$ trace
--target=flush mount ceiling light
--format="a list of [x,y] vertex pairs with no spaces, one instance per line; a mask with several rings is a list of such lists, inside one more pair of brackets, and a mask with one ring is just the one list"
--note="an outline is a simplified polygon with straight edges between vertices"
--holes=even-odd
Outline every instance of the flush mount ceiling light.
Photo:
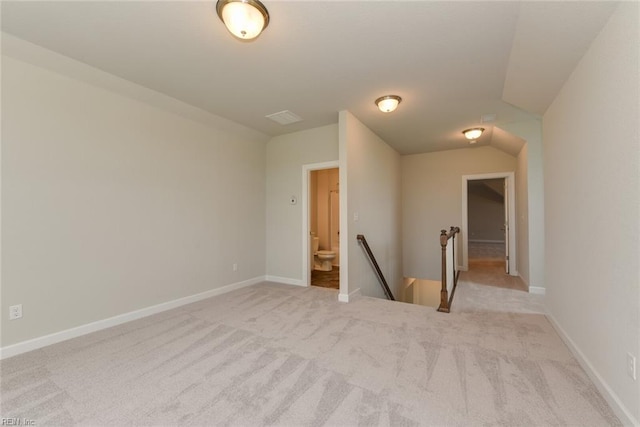
[[401,96],[393,95],[387,95],[376,99],[375,103],[382,112],[387,113],[394,111],[402,100]]
[[269,25],[269,14],[265,6],[258,0],[217,0],[216,9],[218,15],[232,35],[242,40],[250,40],[255,38]]
[[483,128],[470,128],[472,129],[467,129],[463,131],[462,132],[467,139],[471,141],[474,141],[481,136],[481,135],[485,129]]

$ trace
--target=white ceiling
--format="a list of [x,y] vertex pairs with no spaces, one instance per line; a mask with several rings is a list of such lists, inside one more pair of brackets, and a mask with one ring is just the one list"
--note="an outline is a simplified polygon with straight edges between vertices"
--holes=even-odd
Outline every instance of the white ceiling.
[[[203,2],[56,2],[2,1],[1,30],[272,136],[337,122],[338,110],[348,110],[402,154],[408,154],[468,147],[460,131],[480,124],[481,114],[497,113],[496,125],[520,121],[542,114],[617,5],[613,2],[357,1],[289,1],[263,0],[272,17],[268,29],[254,42],[241,42],[229,35],[215,13],[215,1]],[[475,146],[490,144],[513,155],[524,141],[486,123],[487,130]],[[385,94],[398,94],[404,99],[398,110],[387,115],[379,112],[372,101]],[[282,127],[264,116],[287,109],[302,117],[304,121]]]

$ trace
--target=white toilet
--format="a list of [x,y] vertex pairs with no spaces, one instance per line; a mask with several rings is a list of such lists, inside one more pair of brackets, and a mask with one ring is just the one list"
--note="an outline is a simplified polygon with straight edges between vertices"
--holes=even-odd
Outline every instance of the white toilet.
[[314,269],[321,271],[332,271],[332,263],[336,256],[335,251],[319,250],[319,237],[313,237],[312,242],[312,248],[314,256]]

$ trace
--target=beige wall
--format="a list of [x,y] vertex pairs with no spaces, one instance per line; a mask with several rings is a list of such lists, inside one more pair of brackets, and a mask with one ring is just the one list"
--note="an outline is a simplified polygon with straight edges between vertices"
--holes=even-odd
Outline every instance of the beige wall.
[[640,273],[638,269],[640,254],[639,200],[640,196],[640,159],[638,130],[640,126],[639,87],[640,78],[638,41],[640,37],[639,5],[636,1],[621,4],[580,62],[544,116],[545,219],[547,295],[552,319],[568,339],[590,373],[628,413],[627,424],[640,422],[640,379],[634,381],[626,372],[626,358],[628,352],[640,357]]
[[[266,251],[267,275],[275,278],[284,279],[287,283],[303,284],[302,257],[303,228],[302,219],[302,165],[338,160],[338,125],[335,124],[275,137],[268,142],[266,152]],[[289,202],[291,196],[297,197],[298,202],[293,206]]]
[[[518,206],[526,204],[526,218],[520,217],[523,212],[519,209],[517,223],[518,225],[526,223],[528,228],[526,234],[521,229],[517,231],[518,239],[518,246],[527,245],[526,251],[527,257],[523,258],[524,253],[516,255],[519,262],[517,268],[520,276],[520,267],[528,273],[523,278],[531,290],[544,292],[545,284],[545,264],[544,260],[545,250],[544,237],[545,233],[544,214],[544,184],[545,180],[543,166],[542,131],[542,124],[538,119],[521,122],[516,122],[501,126],[503,130],[518,136],[526,141],[525,150],[519,153],[517,174],[520,179],[516,184],[518,189],[526,190],[526,193],[519,192],[516,197]],[[524,183],[522,178],[527,179]]]
[[518,153],[515,177],[516,185],[516,206],[517,236],[516,240],[517,248],[517,261],[516,263],[518,274],[528,286],[530,282],[529,275],[529,235],[528,208],[529,204],[528,195],[528,146],[526,143]]
[[[340,292],[342,296],[358,290],[364,295],[384,298],[384,294],[368,261],[365,254],[355,238],[359,234],[364,234],[392,291],[397,294],[402,285],[401,218],[400,155],[354,117],[350,112],[342,111],[339,120],[340,131],[341,203],[342,208],[341,248],[348,247],[348,270],[341,259],[341,287]],[[343,280],[343,274],[347,274],[347,281]]]
[[402,195],[404,276],[424,279],[439,280],[441,273],[441,249],[439,243],[440,229],[447,229],[451,226],[461,226],[462,216],[462,175],[515,171],[516,165],[516,158],[490,147],[481,147],[412,155],[402,156]]
[[[265,215],[264,162],[266,137],[228,123],[224,127],[205,123],[208,115],[199,112],[200,121],[188,120],[189,108],[180,115],[87,82],[87,80],[108,81],[112,88],[130,89],[177,111],[184,107],[179,102],[34,46],[28,48],[38,66],[13,59],[23,53],[17,41],[10,50],[3,39],[2,76],[2,347],[265,275]],[[8,305],[23,304],[24,318],[12,321],[5,320]],[[47,69],[52,58],[70,74],[58,74]],[[69,76],[75,73],[87,78],[83,81]],[[236,272],[231,269],[234,262],[240,266]],[[223,120],[212,116],[211,123]]]

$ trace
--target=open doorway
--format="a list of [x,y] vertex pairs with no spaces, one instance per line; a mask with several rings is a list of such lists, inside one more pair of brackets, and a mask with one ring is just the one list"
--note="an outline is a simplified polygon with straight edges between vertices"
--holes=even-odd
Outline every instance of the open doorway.
[[505,173],[463,176],[463,213],[462,232],[463,260],[464,280],[480,285],[512,289],[527,292],[527,287],[518,276],[516,269],[515,191],[514,172]]
[[310,171],[309,187],[309,217],[311,248],[310,260],[311,270],[311,278],[310,285],[328,288],[339,289],[339,254],[340,250],[339,243],[339,221],[340,217],[339,196],[339,168],[334,168]]
[[508,243],[506,226],[508,222],[505,193],[506,185],[505,178],[467,180],[467,192],[468,202],[467,206],[468,218],[468,264],[469,270],[486,267],[497,267],[508,273],[509,269],[507,260],[508,254]]
[[304,285],[309,286],[316,286],[338,290],[340,283],[340,202],[339,173],[338,162],[328,162],[303,166],[303,181],[304,185],[303,198],[303,263]]
[[[513,172],[504,172],[474,175],[466,175],[462,177],[462,217],[461,232],[462,254],[461,270],[469,270],[470,243],[474,246],[480,243],[488,243],[483,247],[485,255],[499,262],[503,272],[513,276],[518,276],[515,263],[516,258],[515,201],[515,177]],[[483,218],[478,221],[478,210],[484,211],[484,217],[491,214],[491,219]],[[473,212],[469,209],[470,200],[469,189],[481,194],[476,194],[471,196]],[[470,223],[476,225],[473,237],[470,233]],[[483,198],[479,205],[473,202]],[[470,220],[470,214],[475,217]],[[498,256],[505,257],[498,260]],[[481,211],[479,216],[483,215]]]

